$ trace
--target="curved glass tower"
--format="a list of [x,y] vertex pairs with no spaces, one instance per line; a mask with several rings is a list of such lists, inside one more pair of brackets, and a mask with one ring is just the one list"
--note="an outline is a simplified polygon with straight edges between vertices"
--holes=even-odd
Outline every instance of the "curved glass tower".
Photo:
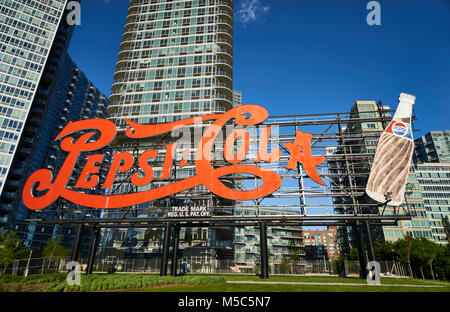
[[[165,123],[204,114],[220,113],[233,108],[233,0],[131,0],[129,7],[114,76],[114,81],[107,111],[108,117],[120,129],[127,128],[126,119],[143,124]],[[119,258],[156,258],[161,252],[162,237],[160,230],[105,230],[103,234],[103,257],[113,257],[122,254]],[[183,257],[200,257],[205,260],[219,258],[232,259],[232,230],[219,230],[187,228],[181,232],[180,238],[183,243]],[[230,206],[231,202],[217,204],[218,200],[209,195],[205,195],[206,191],[202,185],[187,193],[140,205],[136,210],[136,217],[162,215],[170,205],[202,205],[213,206],[226,205]],[[153,167],[155,173],[154,182],[139,189],[140,191],[174,182],[169,179],[160,180],[162,161],[158,156],[166,154],[165,145],[167,138],[152,138],[146,141],[141,140],[137,145],[119,135],[114,144],[133,153],[141,153],[145,145],[155,145],[154,149],[160,151]],[[121,193],[135,192],[133,186],[122,181],[126,174],[116,175],[116,186],[110,192],[117,190]],[[176,170],[170,179],[182,179],[193,175],[194,167],[189,164],[185,168]],[[121,216],[121,212],[108,211],[108,216]]]
[[108,115],[118,126],[126,125],[124,117],[139,123],[164,123],[197,115],[225,111],[232,108],[233,48],[233,0],[194,0],[190,1],[164,0],[131,0],[115,72]]

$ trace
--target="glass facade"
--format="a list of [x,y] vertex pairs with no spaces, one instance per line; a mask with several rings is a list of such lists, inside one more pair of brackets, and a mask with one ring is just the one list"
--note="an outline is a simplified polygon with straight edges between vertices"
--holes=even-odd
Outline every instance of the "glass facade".
[[0,4],[0,115],[0,194],[2,193],[8,173],[20,139],[35,94],[65,7],[66,0],[45,1],[41,0],[2,0]]
[[443,244],[449,243],[448,220],[450,216],[450,163],[423,163],[415,166],[415,169],[419,185],[421,190],[428,219],[431,229],[433,238],[436,243]]
[[232,108],[233,42],[233,1],[205,0],[181,1],[131,0],[116,68],[108,112],[110,119],[120,126],[125,124],[125,117],[140,123],[164,123],[197,115],[225,111]]
[[[203,114],[221,113],[233,108],[233,0],[196,0],[188,1],[172,0],[131,0],[126,20],[108,108],[108,119],[114,122],[119,129],[126,127],[125,117],[131,121],[145,124],[166,123]],[[103,230],[101,247],[102,257],[137,258],[151,258],[160,256],[163,231],[159,229],[137,230]],[[186,228],[180,232],[180,246],[184,257],[195,257],[207,261],[211,259],[232,259],[232,229],[223,229]],[[167,198],[138,206],[136,216],[155,216],[165,211],[158,208],[172,205],[191,205],[196,204],[212,206],[231,205],[210,196],[204,196],[204,187],[200,186],[188,192],[190,196],[178,194],[178,198]],[[127,176],[119,173],[115,179],[119,187],[114,190],[120,193],[140,191],[166,184],[165,180],[134,189],[130,183],[118,183]],[[166,141],[153,138],[148,141],[139,143],[152,145],[164,157]],[[175,179],[182,179],[194,175],[194,167],[188,165],[177,170]],[[154,180],[161,178],[161,169],[155,164],[154,171]],[[108,217],[120,216],[119,212],[108,212]],[[117,138],[115,145],[130,144]],[[191,199],[196,194],[203,199]],[[163,161],[158,156],[156,162]]]
[[[58,227],[51,225],[45,225],[25,222],[24,219],[45,218],[55,218],[56,209],[64,209],[66,217],[77,217],[72,215],[74,205],[62,200],[41,211],[34,212],[27,208],[21,200],[22,187],[28,177],[30,172],[34,172],[42,168],[47,168],[55,172],[59,170],[67,154],[61,150],[59,142],[53,141],[64,127],[70,122],[85,119],[102,118],[106,116],[107,99],[87,78],[67,53],[60,60],[61,71],[54,78],[52,96],[47,99],[45,108],[33,107],[29,119],[36,119],[37,126],[27,121],[24,132],[32,134],[34,148],[27,153],[23,151],[31,148],[21,140],[18,149],[18,154],[14,159],[11,173],[8,177],[6,184],[18,181],[21,186],[16,193],[3,195],[1,200],[13,206],[13,210],[8,216],[10,228],[17,232],[24,240],[26,246],[38,249],[45,245],[49,238],[62,233],[67,247],[71,247],[74,231],[60,229],[63,232],[58,232]],[[42,111],[41,118],[34,116],[34,112]]]
[[[395,241],[402,238],[406,235],[417,238],[424,237],[432,240],[432,234],[428,217],[427,212],[424,205],[424,201],[415,170],[414,166],[411,166],[406,187],[405,197],[410,209],[413,208],[417,216],[413,217],[412,220],[403,220],[399,221],[397,226],[389,227],[383,227],[383,237],[385,241]],[[388,206],[384,212],[384,214],[394,214],[394,209]],[[400,210],[400,214],[404,212]]]
[[444,131],[432,131],[421,137],[415,140],[415,144],[414,163],[434,163],[438,162],[449,163],[450,161],[450,133],[449,129]]
[[[299,259],[298,265],[305,257],[303,236],[302,235],[303,229],[299,226],[271,226],[267,228],[267,241],[269,252],[269,260],[272,262],[279,262],[295,254]],[[253,270],[255,266],[260,260],[260,227],[247,226],[245,227],[238,227],[234,229],[233,245],[234,259],[236,263],[236,267],[242,270],[249,269]],[[260,215],[279,215],[281,210],[283,214],[299,215],[298,213],[280,208],[272,208],[245,206],[234,208],[234,215],[243,215],[254,216],[258,213]]]
[[[24,88],[28,80],[33,82],[32,92],[20,108],[17,104],[22,98],[22,93],[17,93],[15,99],[2,91],[0,95],[2,100],[0,105],[6,116],[13,117],[19,113],[23,116],[21,134],[18,133],[15,143],[15,152],[11,154],[11,160],[2,182],[3,190],[0,197],[0,230],[7,228],[15,231],[24,241],[25,246],[37,249],[42,248],[50,238],[62,233],[66,247],[72,247],[73,230],[60,229],[56,226],[25,221],[29,219],[54,217],[56,205],[63,205],[61,201],[41,211],[35,212],[25,207],[22,201],[22,189],[30,173],[42,168],[48,168],[54,172],[58,170],[65,156],[60,147],[60,143],[53,141],[59,133],[69,122],[89,118],[104,118],[106,114],[107,101],[105,97],[87,78],[70,57],[67,52],[74,28],[66,23],[65,1],[5,1],[0,6],[1,30],[17,37],[1,37],[1,47],[3,52],[0,56],[0,64],[9,64],[10,69],[5,69],[8,73],[0,72],[0,79],[10,83],[15,81]],[[3,128],[0,132],[3,141],[11,136]],[[63,207],[67,217],[71,216],[70,203]],[[10,87],[3,89],[12,92]]]

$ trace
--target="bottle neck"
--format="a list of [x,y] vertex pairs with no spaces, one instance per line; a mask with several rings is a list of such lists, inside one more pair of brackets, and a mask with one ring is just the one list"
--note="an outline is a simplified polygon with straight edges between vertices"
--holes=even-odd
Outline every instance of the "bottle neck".
[[398,120],[399,119],[406,119],[404,118],[410,119],[412,115],[412,110],[413,104],[411,103],[401,101],[399,104],[397,109],[393,118]]

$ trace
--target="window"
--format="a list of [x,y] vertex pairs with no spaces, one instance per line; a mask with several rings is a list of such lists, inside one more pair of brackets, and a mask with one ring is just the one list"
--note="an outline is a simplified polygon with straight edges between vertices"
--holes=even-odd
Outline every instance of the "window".
[[161,35],[163,37],[167,37],[169,34],[169,30],[165,29],[167,30],[162,30]]
[[179,65],[186,65],[187,59],[186,57],[180,57],[179,60]]
[[159,102],[161,98],[161,93],[154,93],[152,99],[153,102]]
[[202,69],[202,67],[200,66],[196,66],[193,68],[193,72],[194,76],[197,76],[201,75]]
[[188,44],[188,37],[182,37],[181,40],[181,44],[184,45]]
[[185,82],[184,80],[177,80],[176,87],[177,89],[181,89],[184,88]]
[[197,55],[195,56],[194,57],[194,64],[198,64],[202,63],[202,57],[201,55]]
[[154,90],[161,90],[162,88],[162,81],[158,81],[154,82]]
[[184,99],[184,95],[183,91],[177,91],[175,94],[175,100],[182,100]]
[[186,68],[184,67],[180,67],[182,68],[178,68],[178,71],[177,76],[180,77],[184,77],[186,73]]
[[163,69],[159,69],[157,70],[156,70],[155,74],[155,78],[158,79],[164,78],[163,77],[164,70]]

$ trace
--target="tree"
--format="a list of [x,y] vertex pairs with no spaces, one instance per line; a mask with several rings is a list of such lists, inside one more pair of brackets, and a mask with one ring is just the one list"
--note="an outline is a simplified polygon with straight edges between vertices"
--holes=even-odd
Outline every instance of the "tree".
[[428,252],[426,242],[427,244],[428,240],[424,238],[419,238],[421,239],[414,239],[413,241],[411,254],[413,259],[418,266],[420,270],[422,278],[422,279],[426,279],[425,278],[423,270],[423,267],[427,265],[428,256],[426,253]]
[[340,256],[339,255],[336,259],[331,262],[332,269],[337,271],[335,272],[337,272],[339,276],[346,276],[345,265],[345,261],[344,257]]
[[409,267],[411,276],[412,278],[411,257],[411,252],[412,246],[414,239],[410,236],[405,236],[404,239],[400,239],[396,241],[393,245],[394,254],[395,254],[397,260],[404,263],[407,263]]
[[14,262],[14,260],[26,258],[29,253],[29,250],[24,248],[23,244],[16,232],[4,230],[0,237],[0,267],[2,267],[5,273],[8,267]]
[[433,263],[438,255],[442,253],[443,251],[443,247],[433,242],[428,242],[426,246],[427,252],[427,261],[430,267],[432,278],[434,281],[435,279],[435,277],[433,269]]
[[446,244],[446,246],[445,247],[441,246],[441,251],[437,256],[434,262],[434,271],[437,278],[441,280],[450,280],[450,244]]
[[359,260],[359,253],[357,248],[353,248],[350,251],[349,255],[348,253],[348,260],[351,261],[355,261]]
[[62,236],[58,236],[54,239],[50,239],[47,244],[43,250],[42,255],[50,260],[48,266],[58,258],[61,257],[70,256],[72,250],[64,248],[62,244],[63,237]]
[[389,242],[378,242],[376,241],[374,245],[375,245],[376,254],[378,259],[380,260],[393,261],[394,259],[394,248],[393,243]]
[[290,272],[291,268],[291,264],[288,258],[289,257],[283,257],[279,266],[280,272],[282,274],[286,274]]
[[425,279],[423,269],[424,267],[429,266],[432,279],[434,279],[434,274],[432,265],[434,260],[435,260],[439,253],[443,251],[441,247],[437,244],[425,238],[421,237],[421,238],[413,240],[412,251],[412,256],[417,264],[420,270],[423,279]]
[[300,246],[296,246],[293,240],[289,241],[288,248],[289,253],[288,256],[289,260],[294,261],[298,261],[300,258],[299,249],[298,251],[299,247]]

